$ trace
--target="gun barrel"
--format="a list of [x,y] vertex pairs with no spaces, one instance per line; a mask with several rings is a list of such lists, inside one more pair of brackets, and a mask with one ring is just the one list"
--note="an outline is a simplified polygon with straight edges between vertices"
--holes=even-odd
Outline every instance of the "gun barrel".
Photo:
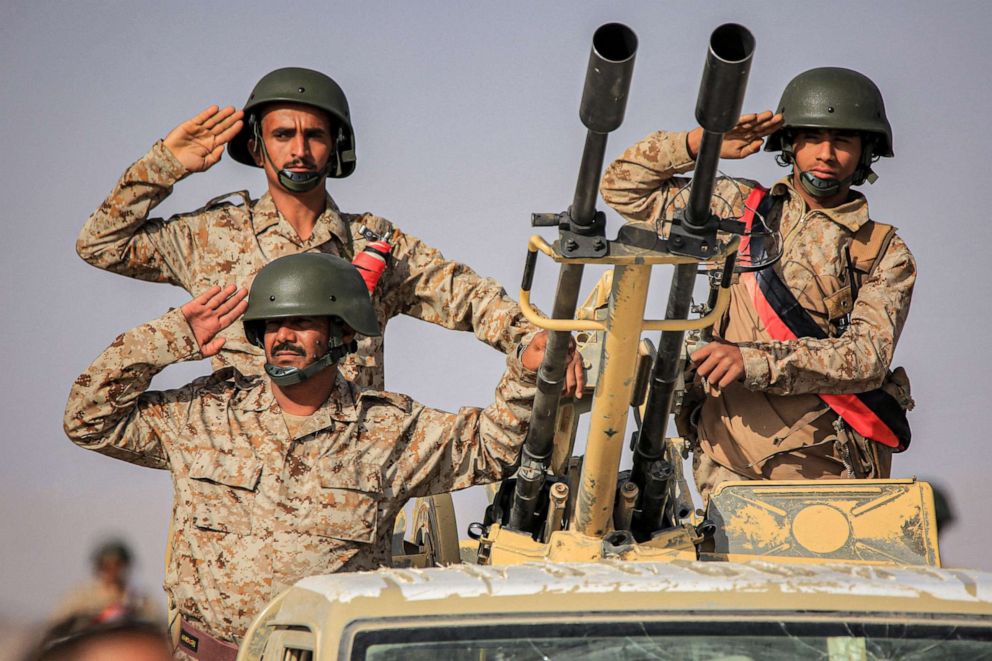
[[[570,230],[591,236],[604,229],[596,223],[595,203],[604,160],[607,134],[619,126],[624,116],[637,46],[637,37],[631,29],[617,22],[602,26],[595,32],[580,105],[580,119],[588,130],[570,213]],[[509,528],[532,531],[535,523],[533,519],[547,464],[550,459],[570,337],[567,332],[555,332],[550,334],[538,376],[537,390],[509,517]],[[583,271],[583,264],[562,264],[551,316],[556,319],[571,319],[575,315]]]
[[[745,27],[735,24],[723,24],[712,33],[696,105],[696,118],[703,129],[703,137],[697,158],[682,226],[689,232],[702,235],[715,231],[710,224],[710,206],[724,133],[735,127],[740,114],[755,45],[754,37]],[[633,524],[641,534],[648,534],[662,524],[667,492],[660,488],[658,476],[665,476],[664,438],[680,369],[678,363],[684,338],[683,331],[666,331],[661,335],[642,426],[637,439],[631,478],[641,490],[641,503]],[[683,264],[676,267],[665,318],[684,319],[688,316],[696,270],[694,264]]]
[[594,34],[579,112],[581,121],[591,131],[606,134],[618,128],[623,121],[637,47],[636,34],[627,26],[617,23],[609,23],[598,28]]
[[617,23],[609,23],[598,28],[594,34],[579,112],[580,119],[588,130],[571,210],[573,229],[577,230],[592,226],[595,214],[595,203],[605,152],[607,134],[619,127],[624,117],[637,49],[637,39],[635,33],[627,26]]
[[754,37],[745,27],[735,24],[723,24],[712,33],[696,105],[695,116],[704,131],[694,171],[685,218],[685,226],[690,231],[697,228],[701,231],[707,222],[723,136],[736,125],[742,106],[755,45]]
[[735,24],[723,24],[712,33],[696,105],[695,116],[700,125],[706,130],[716,133],[725,133],[734,127],[737,123],[742,106],[755,45],[754,37],[745,27]]

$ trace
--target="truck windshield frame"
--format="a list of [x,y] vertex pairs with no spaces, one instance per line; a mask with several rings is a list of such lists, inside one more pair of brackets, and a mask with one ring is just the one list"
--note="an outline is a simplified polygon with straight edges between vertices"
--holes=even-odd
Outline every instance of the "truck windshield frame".
[[626,659],[715,659],[720,658],[778,660],[799,658],[846,659],[930,659],[939,656],[944,661],[992,659],[992,619],[938,615],[940,622],[926,623],[927,615],[899,613],[874,613],[868,619],[863,613],[805,613],[795,620],[796,614],[783,614],[780,620],[764,612],[758,620],[753,613],[727,620],[725,612],[716,617],[688,613],[685,620],[639,621],[591,617],[565,613],[556,615],[563,620],[547,622],[548,613],[510,618],[496,616],[491,623],[480,623],[476,617],[469,624],[456,617],[417,624],[406,620],[402,626],[365,628],[360,622],[349,626],[343,641],[353,661],[390,661],[395,660],[456,661],[474,659],[566,659],[570,661]]

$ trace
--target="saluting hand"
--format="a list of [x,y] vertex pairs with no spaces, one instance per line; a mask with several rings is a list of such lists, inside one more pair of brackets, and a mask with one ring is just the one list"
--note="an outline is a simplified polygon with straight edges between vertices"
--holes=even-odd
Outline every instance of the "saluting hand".
[[226,339],[216,335],[221,331],[228,327],[246,311],[248,304],[246,297],[248,292],[245,288],[238,289],[233,283],[222,287],[215,285],[182,306],[181,311],[192,329],[203,357],[210,357],[218,354]]
[[163,143],[189,172],[203,172],[218,162],[222,156],[224,147],[243,127],[243,112],[230,106],[222,109],[213,104],[193,118],[179,125],[168,134]]
[[[763,112],[747,114],[741,116],[736,126],[724,134],[721,150],[720,157],[726,159],[742,159],[760,151],[764,138],[778,130],[782,124],[782,114],[773,114],[770,109]],[[703,134],[703,128],[697,128],[689,132],[687,139],[687,147],[690,155],[693,159],[697,158]]]

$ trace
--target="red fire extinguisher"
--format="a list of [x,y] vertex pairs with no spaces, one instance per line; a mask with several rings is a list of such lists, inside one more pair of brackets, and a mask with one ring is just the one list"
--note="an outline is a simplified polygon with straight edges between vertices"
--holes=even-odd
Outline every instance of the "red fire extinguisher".
[[364,249],[354,257],[352,264],[358,269],[367,287],[370,294],[372,294],[383,273],[389,264],[393,246],[373,231],[363,226],[359,231],[368,241]]

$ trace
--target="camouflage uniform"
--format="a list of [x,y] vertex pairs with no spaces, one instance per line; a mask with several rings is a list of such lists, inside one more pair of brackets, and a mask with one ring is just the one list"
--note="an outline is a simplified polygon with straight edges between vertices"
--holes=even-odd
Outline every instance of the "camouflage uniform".
[[120,336],[73,384],[63,425],[76,445],[133,463],[171,471],[174,485],[172,554],[164,585],[182,615],[221,639],[239,639],[262,606],[295,581],[311,574],[372,569],[387,564],[394,519],[408,499],[502,479],[517,461],[534,392],[534,377],[511,351],[507,371],[497,388],[495,402],[485,409],[463,408],[456,415],[428,408],[402,395],[360,388],[339,375],[329,399],[291,436],[266,377],[241,375],[229,367],[174,391],[146,391],[153,376],[170,363],[200,357],[197,343],[180,309]]
[[[126,170],[112,192],[83,227],[77,240],[77,253],[93,266],[140,279],[174,284],[195,295],[214,285],[234,284],[247,288],[262,266],[283,255],[316,250],[350,259],[364,248],[367,240],[358,230],[364,225],[394,244],[393,258],[372,297],[382,331],[391,317],[405,314],[455,330],[473,330],[478,338],[505,353],[514,348],[525,333],[533,330],[496,280],[482,278],[464,264],[445,260],[441,253],[373,214],[342,214],[328,195],[326,211],[318,218],[312,235],[304,242],[279,213],[268,193],[254,202],[242,191],[243,204],[214,202],[197,211],[165,220],[147,218],[151,210],[170,194],[174,184],[189,173],[160,141],[142,158]],[[358,353],[350,355],[341,368],[346,377],[365,387],[384,388],[383,337],[360,338]],[[239,323],[223,332],[227,340],[221,354],[213,360],[215,370],[231,364],[245,374],[261,373],[264,360],[260,349],[247,343]]]
[[[715,334],[740,345],[745,367],[744,379],[721,389],[712,387],[703,404],[698,433],[702,456],[697,459],[704,474],[708,468],[741,478],[791,479],[847,476],[836,444],[835,415],[816,393],[858,393],[882,386],[908,312],[916,273],[915,261],[905,243],[895,235],[871,276],[863,280],[853,309],[845,250],[855,232],[870,219],[866,199],[853,190],[850,201],[832,209],[810,210],[787,177],[774,185],[769,194],[784,197],[780,214],[772,214],[768,224],[782,233],[784,255],[774,267],[800,303],[827,334],[829,339],[771,340],[743,284],[732,286],[730,308]],[[686,149],[686,133],[657,132],[633,146],[608,167],[600,189],[605,201],[631,221],[655,222],[687,204],[686,179],[673,176],[690,170],[696,165]],[[716,183],[712,207],[715,214],[738,217],[755,182],[721,178]],[[836,321],[849,313],[851,323],[841,336]],[[887,449],[871,442],[872,450],[883,452],[882,463],[888,459]],[[697,470],[697,484],[714,482]]]

